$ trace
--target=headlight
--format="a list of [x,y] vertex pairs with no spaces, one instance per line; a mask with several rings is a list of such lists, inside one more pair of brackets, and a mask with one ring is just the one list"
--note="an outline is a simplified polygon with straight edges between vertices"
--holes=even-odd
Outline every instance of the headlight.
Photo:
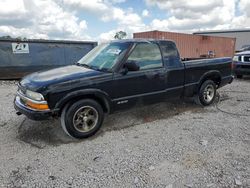
[[234,56],[233,59],[233,61],[239,61],[239,56]]
[[44,100],[44,98],[42,94],[28,90],[26,90],[26,93],[25,93],[27,97],[33,100],[40,101]]

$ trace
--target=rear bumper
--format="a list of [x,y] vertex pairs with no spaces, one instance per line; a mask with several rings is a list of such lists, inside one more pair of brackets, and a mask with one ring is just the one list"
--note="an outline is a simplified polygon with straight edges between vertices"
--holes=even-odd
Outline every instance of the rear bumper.
[[50,116],[51,118],[51,111],[36,111],[28,108],[21,103],[20,98],[19,96],[16,96],[14,100],[14,106],[18,113],[19,111],[20,113],[25,115],[26,116],[30,119],[35,120],[44,120],[49,119]]

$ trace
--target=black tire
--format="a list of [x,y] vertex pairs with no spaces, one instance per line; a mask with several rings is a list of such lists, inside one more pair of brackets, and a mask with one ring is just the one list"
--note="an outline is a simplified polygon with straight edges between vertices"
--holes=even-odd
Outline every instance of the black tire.
[[205,83],[204,81],[200,87],[197,98],[196,100],[200,102],[197,103],[200,104],[204,106],[207,106],[213,103],[216,97],[216,87],[215,83],[211,80],[206,80]]
[[[61,125],[63,129],[69,136],[80,139],[89,137],[95,134],[100,128],[103,122],[104,117],[104,113],[102,108],[100,104],[94,100],[90,99],[84,99],[74,103],[71,105],[66,105],[61,115]],[[87,128],[86,130],[84,129]]]
[[237,75],[235,76],[239,79],[243,78],[243,75]]

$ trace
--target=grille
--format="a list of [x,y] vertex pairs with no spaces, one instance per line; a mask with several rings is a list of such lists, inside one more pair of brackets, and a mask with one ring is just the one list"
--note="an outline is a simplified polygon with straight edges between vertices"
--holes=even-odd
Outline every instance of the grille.
[[239,61],[242,61],[242,56],[239,56]]
[[250,62],[250,56],[244,56],[244,62]]
[[242,62],[250,62],[250,56],[249,55],[247,56],[239,56],[239,61]]

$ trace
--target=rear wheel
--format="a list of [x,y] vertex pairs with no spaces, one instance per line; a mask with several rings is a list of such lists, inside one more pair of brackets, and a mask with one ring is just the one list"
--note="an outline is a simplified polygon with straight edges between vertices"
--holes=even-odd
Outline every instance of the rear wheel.
[[204,106],[207,106],[213,103],[215,99],[216,95],[216,87],[215,83],[211,80],[208,80],[204,82],[203,83],[200,88],[199,91],[198,95],[196,100],[199,101],[200,104]]
[[91,136],[95,134],[100,128],[103,122],[104,116],[103,110],[99,103],[91,99],[85,99],[79,101],[75,103],[70,106],[66,106],[63,111],[61,117],[61,124],[64,131],[69,135],[75,138],[86,138]]

